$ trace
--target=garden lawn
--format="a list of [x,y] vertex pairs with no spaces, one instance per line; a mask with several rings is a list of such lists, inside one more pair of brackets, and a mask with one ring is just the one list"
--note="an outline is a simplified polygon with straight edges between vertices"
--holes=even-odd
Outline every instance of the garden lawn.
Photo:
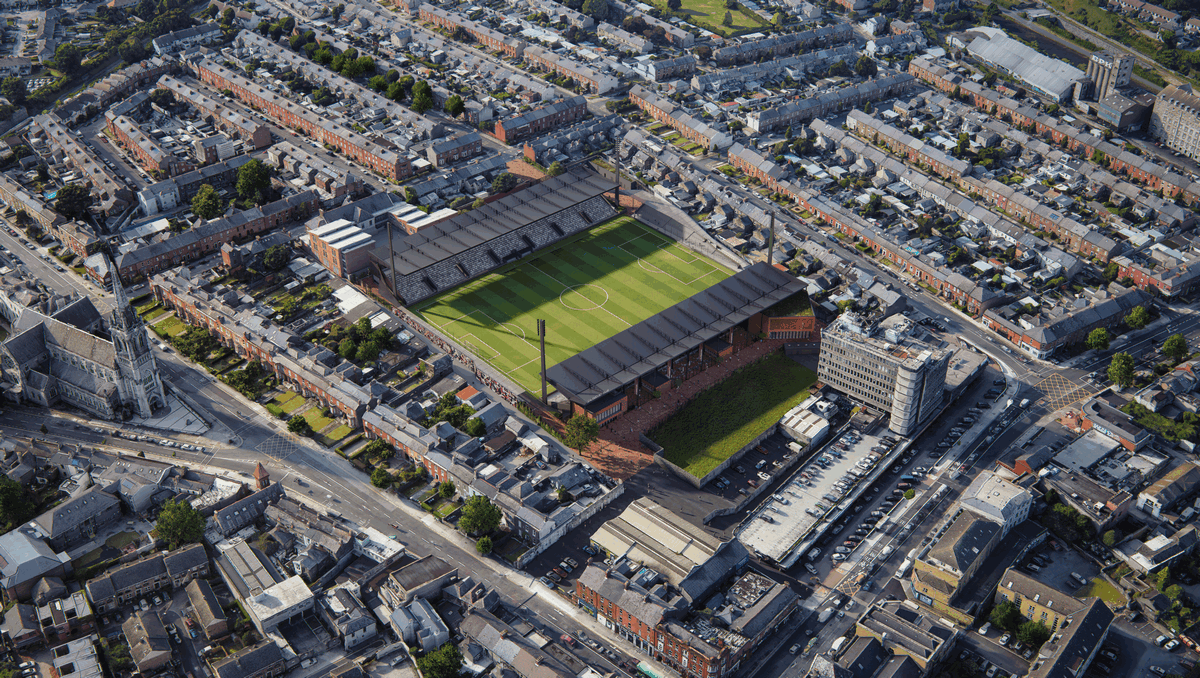
[[154,325],[153,328],[161,335],[172,337],[176,336],[186,331],[187,325],[174,316],[172,316]]
[[[708,28],[714,32],[725,36],[756,31],[770,26],[767,21],[749,11],[744,12],[738,9],[728,10],[723,0],[682,0],[682,8],[676,13],[683,16],[688,22]],[[730,12],[733,26],[725,26],[723,23],[726,11]],[[665,0],[654,3],[662,9],[667,9]]]
[[333,430],[328,434],[328,438],[338,442],[351,433],[353,429],[346,425],[341,425]]
[[703,477],[766,430],[804,397],[808,389],[816,380],[816,374],[780,353],[774,353],[760,361],[739,370],[718,385],[702,393],[651,432],[648,437],[664,448],[665,458],[699,479]]
[[1115,587],[1102,577],[1098,576],[1087,585],[1076,591],[1075,596],[1081,598],[1098,597],[1107,603],[1110,607],[1117,608],[1123,607],[1126,603],[1124,595]]
[[313,431],[319,431],[335,421],[323,415],[320,408],[314,407],[308,410],[302,415],[309,423]]

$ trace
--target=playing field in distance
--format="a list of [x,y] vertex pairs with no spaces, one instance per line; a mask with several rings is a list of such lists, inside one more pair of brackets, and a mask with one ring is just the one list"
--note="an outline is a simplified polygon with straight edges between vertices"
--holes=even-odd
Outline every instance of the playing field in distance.
[[414,312],[529,391],[540,393],[540,368],[536,322],[539,317],[547,321],[547,368],[727,278],[732,272],[629,217],[620,217],[414,307]]

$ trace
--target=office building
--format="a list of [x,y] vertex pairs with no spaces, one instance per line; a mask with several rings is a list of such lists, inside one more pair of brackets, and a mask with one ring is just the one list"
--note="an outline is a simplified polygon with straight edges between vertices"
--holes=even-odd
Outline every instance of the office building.
[[1030,492],[990,471],[981,471],[960,499],[961,506],[979,515],[1002,525],[1002,535],[1006,535],[1012,528],[1027,519],[1032,502],[1032,496]]
[[820,380],[845,394],[852,399],[891,414],[889,429],[900,435],[912,435],[931,416],[941,409],[950,352],[926,336],[915,323],[902,316],[896,315],[881,320],[848,310],[823,331],[818,373]]

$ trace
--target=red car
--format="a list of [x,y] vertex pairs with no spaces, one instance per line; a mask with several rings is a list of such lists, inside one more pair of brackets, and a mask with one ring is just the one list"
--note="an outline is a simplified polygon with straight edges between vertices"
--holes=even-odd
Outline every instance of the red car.
[[758,487],[758,483],[753,479],[748,479],[747,482],[749,486],[754,487]]

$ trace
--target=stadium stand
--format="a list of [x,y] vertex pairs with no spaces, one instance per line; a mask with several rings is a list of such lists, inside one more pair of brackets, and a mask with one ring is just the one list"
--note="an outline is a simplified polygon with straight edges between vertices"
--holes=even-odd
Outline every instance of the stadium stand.
[[[615,183],[585,168],[578,168],[413,234],[394,233],[390,249],[386,242],[371,253],[371,263],[376,279],[392,282],[393,295],[407,306],[450,289],[616,216],[616,212],[602,194],[615,190]],[[394,259],[394,278],[390,273]]]

